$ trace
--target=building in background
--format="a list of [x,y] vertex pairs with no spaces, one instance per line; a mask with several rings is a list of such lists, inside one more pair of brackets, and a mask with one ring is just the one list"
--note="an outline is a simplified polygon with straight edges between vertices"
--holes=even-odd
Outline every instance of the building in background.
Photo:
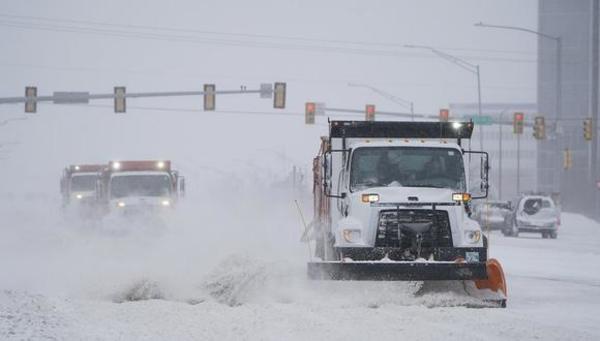
[[[560,192],[561,201],[564,209],[585,214],[596,218],[600,217],[598,174],[598,133],[596,121],[598,113],[598,33],[599,29],[598,16],[598,0],[545,0],[539,2],[538,32],[559,39],[538,38],[538,101],[539,113],[546,118],[548,137],[545,141],[538,143],[539,151],[537,155],[538,189],[547,192]],[[583,136],[583,121],[587,118],[594,118],[594,135],[592,141],[585,140]],[[564,153],[568,149],[572,157],[572,166],[565,170]]]
[[[537,112],[537,105],[533,103],[482,103],[482,115],[492,117],[492,125],[476,125],[471,141],[472,149],[479,150],[480,134],[483,134],[483,150],[489,153],[490,161],[490,198],[500,200],[515,200],[520,192],[530,192],[537,191],[537,166],[536,159],[538,142],[534,139],[531,126],[526,126],[522,135],[518,136],[513,133],[513,117],[516,112],[524,113],[526,122],[532,121]],[[450,113],[450,120],[457,119],[467,119],[478,115],[478,103],[453,103],[449,105]],[[520,172],[520,181],[517,181],[517,176]]]

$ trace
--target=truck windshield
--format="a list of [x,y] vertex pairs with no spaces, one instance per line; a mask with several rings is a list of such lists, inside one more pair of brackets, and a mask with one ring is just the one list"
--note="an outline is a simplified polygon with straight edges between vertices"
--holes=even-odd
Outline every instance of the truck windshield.
[[418,187],[448,188],[459,191],[465,191],[465,174],[462,156],[460,151],[452,148],[406,147],[360,147],[353,152],[350,179],[351,190],[360,190],[372,187],[391,186]]
[[159,174],[155,175],[121,175],[112,177],[110,188],[112,198],[119,198],[133,196],[170,196],[170,186],[171,188],[170,178],[168,175]]
[[93,175],[73,175],[71,179],[71,192],[87,192],[95,190],[95,185],[97,177],[94,173]]

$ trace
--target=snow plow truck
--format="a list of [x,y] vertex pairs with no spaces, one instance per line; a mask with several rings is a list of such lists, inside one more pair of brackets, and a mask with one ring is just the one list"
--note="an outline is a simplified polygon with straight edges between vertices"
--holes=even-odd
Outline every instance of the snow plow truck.
[[176,170],[172,170],[170,160],[137,160],[135,161],[110,161],[101,172],[96,186],[97,200],[103,215],[128,215],[161,213],[176,205],[178,198],[184,195],[185,187],[185,180]]
[[77,205],[79,207],[89,207],[93,204],[95,197],[95,187],[99,172],[105,167],[105,165],[95,164],[82,164],[80,165],[70,165],[63,170],[62,176],[60,182],[60,190],[62,197],[63,208],[64,207]]
[[[386,122],[364,121],[330,121],[329,136],[322,137],[319,153],[313,161],[314,183],[314,216],[310,238],[315,241],[315,257],[308,262],[309,279],[339,280],[418,281],[428,282],[455,281],[470,283],[477,296],[496,306],[506,307],[507,290],[503,269],[498,261],[487,257],[487,239],[478,223],[470,218],[471,200],[488,197],[488,156],[486,152],[465,150],[464,142],[472,137],[473,122]],[[469,192],[469,176],[480,175],[477,185],[479,196]]]

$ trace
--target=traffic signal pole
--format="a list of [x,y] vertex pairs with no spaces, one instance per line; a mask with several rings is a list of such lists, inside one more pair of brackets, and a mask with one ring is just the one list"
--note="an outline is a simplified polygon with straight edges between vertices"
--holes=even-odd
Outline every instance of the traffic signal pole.
[[26,87],[26,92],[24,97],[0,97],[0,104],[8,104],[25,103],[25,113],[37,113],[37,102],[52,102],[56,104],[88,104],[90,100],[109,99],[115,99],[115,112],[120,113],[125,113],[125,98],[132,98],[170,97],[189,96],[203,96],[207,95],[212,98],[216,95],[259,94],[261,98],[274,98],[274,109],[283,109],[285,106],[285,83],[275,83],[275,90],[271,84],[261,84],[260,89],[254,90],[249,90],[244,86],[237,90],[214,90],[214,85],[210,88],[205,88],[205,91],[178,91],[156,92],[143,92],[135,93],[127,92],[124,86],[115,87],[113,93],[90,94],[89,92],[55,92],[51,95],[41,96],[37,96],[37,87],[31,86]]

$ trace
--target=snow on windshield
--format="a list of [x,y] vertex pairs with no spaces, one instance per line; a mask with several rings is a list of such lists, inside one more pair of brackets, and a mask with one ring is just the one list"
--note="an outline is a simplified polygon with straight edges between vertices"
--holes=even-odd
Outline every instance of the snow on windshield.
[[355,150],[352,157],[351,182],[351,189],[358,190],[380,186],[428,187],[441,188],[448,188],[461,191],[465,191],[465,175],[461,153],[457,150],[449,148],[405,147],[362,147]]

